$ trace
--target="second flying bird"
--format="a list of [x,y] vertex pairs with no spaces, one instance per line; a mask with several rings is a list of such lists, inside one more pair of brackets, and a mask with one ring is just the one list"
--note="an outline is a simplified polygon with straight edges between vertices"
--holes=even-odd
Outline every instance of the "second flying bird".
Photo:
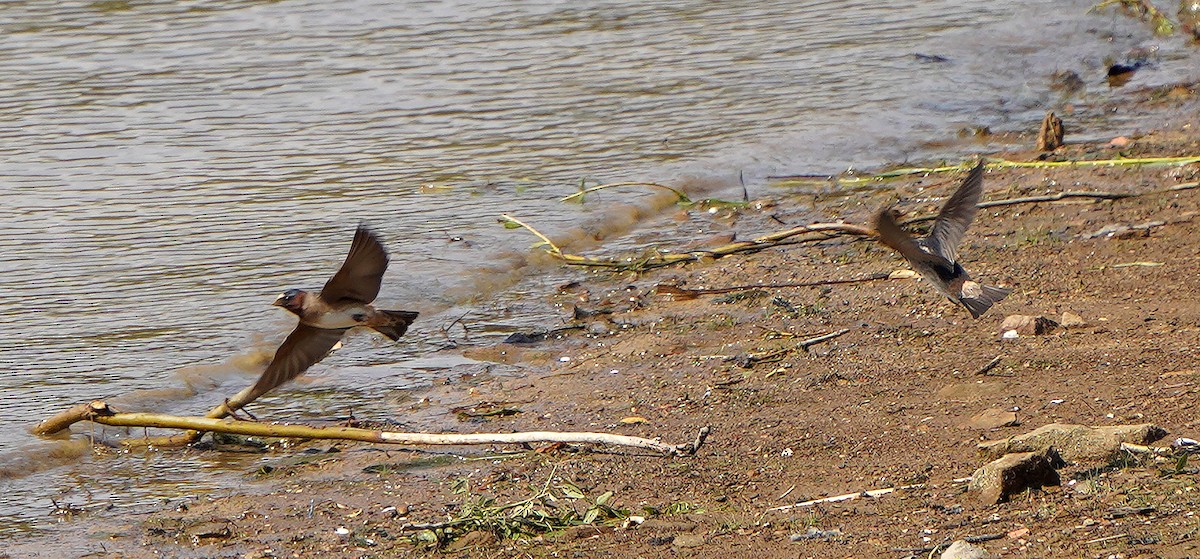
[[920,239],[914,239],[897,224],[889,208],[877,213],[875,224],[881,242],[897,251],[907,260],[914,270],[919,273],[942,294],[952,301],[963,305],[974,318],[978,318],[1010,293],[1009,289],[982,284],[974,281],[958,261],[958,245],[976,215],[981,196],[984,167],[982,161],[972,169],[963,183],[942,207],[928,236]]

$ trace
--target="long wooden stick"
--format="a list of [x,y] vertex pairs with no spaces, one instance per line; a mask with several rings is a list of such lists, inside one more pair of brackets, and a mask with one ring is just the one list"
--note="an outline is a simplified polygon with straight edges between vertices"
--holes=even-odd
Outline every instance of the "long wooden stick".
[[674,285],[662,284],[656,285],[656,293],[662,295],[670,295],[679,300],[694,299],[701,295],[720,294],[758,289],[777,289],[822,286],[869,282],[889,279],[891,274],[881,273],[858,278],[835,280],[827,280],[793,283],[759,284],[732,286],[716,288],[698,288],[694,289],[684,288]]
[[[812,506],[817,504],[841,502],[855,499],[859,497],[876,497],[898,491],[923,488],[928,484],[922,483],[908,485],[886,488],[868,490],[801,502],[789,505],[779,506],[767,509],[767,512],[791,510],[791,509]],[[950,482],[958,484],[971,482],[972,477],[954,479]]]
[[400,433],[349,427],[317,427],[295,424],[269,423],[201,417],[187,417],[148,413],[118,413],[102,400],[89,403],[77,405],[41,422],[33,431],[36,435],[48,435],[60,432],[76,422],[87,421],[113,426],[180,429],[201,432],[216,432],[265,437],[311,439],[336,439],[388,444],[419,445],[455,445],[510,444],[544,442],[567,443],[585,443],[632,447],[656,451],[665,455],[678,456],[694,454],[710,431],[706,426],[692,443],[673,445],[638,437],[590,432],[538,432],[459,434]]

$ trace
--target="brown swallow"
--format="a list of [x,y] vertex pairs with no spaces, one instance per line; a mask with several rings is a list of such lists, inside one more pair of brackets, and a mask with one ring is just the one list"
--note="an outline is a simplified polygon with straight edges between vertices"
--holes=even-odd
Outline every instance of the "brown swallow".
[[929,235],[922,239],[914,239],[897,224],[889,208],[882,210],[876,215],[875,224],[881,242],[899,252],[915,270],[951,301],[962,305],[977,319],[992,306],[1010,293],[1009,289],[980,284],[973,280],[958,261],[957,247],[976,214],[981,195],[984,169],[982,160],[968,175],[964,182],[943,206]]
[[294,378],[325,357],[350,328],[362,326],[373,329],[394,341],[399,339],[418,316],[418,312],[382,310],[370,305],[380,290],[382,277],[389,261],[388,255],[376,235],[363,224],[356,231],[349,253],[341,267],[317,294],[295,288],[284,292],[273,303],[299,316],[299,323],[280,346],[264,373],[252,389],[255,398]]

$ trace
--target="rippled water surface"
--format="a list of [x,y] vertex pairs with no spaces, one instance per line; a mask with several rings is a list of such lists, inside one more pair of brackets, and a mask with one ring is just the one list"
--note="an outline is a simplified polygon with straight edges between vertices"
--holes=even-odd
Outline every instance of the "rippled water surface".
[[[357,222],[373,223],[393,254],[380,299],[386,307],[422,310],[422,319],[398,347],[361,335],[312,371],[312,382],[293,384],[258,409],[285,415],[396,411],[377,393],[421,385],[471,362],[429,355],[446,341],[441,328],[465,312],[485,331],[547,322],[537,299],[539,281],[552,282],[553,270],[522,268],[531,237],[497,226],[496,215],[513,212],[552,232],[611,221],[600,204],[574,205],[556,201],[587,181],[653,180],[707,189],[711,195],[740,196],[739,174],[753,197],[768,192],[770,174],[827,172],[927,155],[962,156],[958,147],[935,153],[920,147],[965,127],[1031,129],[1044,111],[1072,104],[1086,137],[1131,126],[1100,107],[1132,89],[1195,77],[1197,54],[1177,40],[1154,40],[1144,26],[1120,16],[1087,14],[1091,2],[739,2],[569,1],[542,3],[341,1],[7,2],[0,7],[0,296],[0,516],[13,534],[46,523],[51,501],[134,504],[230,486],[221,458],[175,454],[90,457],[88,448],[34,440],[26,431],[31,422],[68,405],[97,398],[174,413],[199,413],[253,380],[255,352],[270,352],[293,322],[268,303],[285,287],[319,287],[342,260]],[[1162,47],[1128,87],[1113,90],[1103,83],[1104,61],[1147,47]],[[1074,95],[1050,88],[1052,72],[1076,71],[1086,86]],[[651,203],[636,192],[606,194],[605,202]],[[524,277],[524,292],[506,290]]]

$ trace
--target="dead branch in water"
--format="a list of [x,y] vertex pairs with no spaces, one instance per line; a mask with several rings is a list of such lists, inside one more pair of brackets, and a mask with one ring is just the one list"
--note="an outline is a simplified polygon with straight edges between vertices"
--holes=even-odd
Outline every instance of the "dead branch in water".
[[386,444],[421,445],[458,445],[545,443],[584,443],[631,447],[654,451],[670,456],[693,455],[709,433],[709,427],[702,428],[695,440],[686,444],[672,445],[640,437],[590,432],[528,432],[506,433],[454,434],[401,433],[349,427],[318,427],[297,424],[265,423],[204,417],[187,417],[148,413],[118,413],[102,400],[77,405],[41,422],[33,431],[37,435],[50,435],[66,429],[75,422],[88,421],[110,426],[178,429],[200,432],[212,432],[278,438],[350,440]]

